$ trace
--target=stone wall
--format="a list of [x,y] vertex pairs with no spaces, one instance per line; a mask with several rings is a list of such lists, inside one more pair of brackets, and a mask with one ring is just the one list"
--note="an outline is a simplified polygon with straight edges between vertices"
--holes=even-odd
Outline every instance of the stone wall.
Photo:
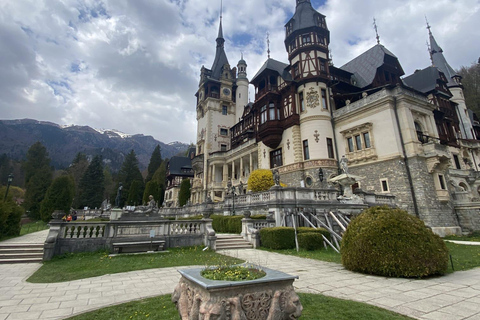
[[[395,196],[396,205],[400,208],[406,210],[411,214],[415,214],[412,195],[404,160],[400,158],[363,165],[361,165],[349,168],[349,173],[365,177],[359,184],[364,191],[378,193],[383,193],[381,179],[387,179],[390,193]],[[426,164],[423,158],[415,157],[408,160],[420,218],[424,221],[427,226],[434,227],[444,227],[459,226],[450,200],[443,202],[439,201],[436,193],[434,181],[434,176],[428,172]],[[444,175],[447,182],[449,177]]]
[[458,217],[459,223],[462,229],[462,232],[467,233],[480,230],[480,203],[476,202],[478,203],[470,204],[468,207],[464,206],[456,206],[455,209]]

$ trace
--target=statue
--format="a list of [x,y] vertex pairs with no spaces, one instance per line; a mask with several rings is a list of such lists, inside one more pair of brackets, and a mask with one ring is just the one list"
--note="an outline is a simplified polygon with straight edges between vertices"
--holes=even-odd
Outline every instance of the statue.
[[348,159],[344,156],[346,155],[343,155],[340,161],[340,165],[341,169],[343,172],[343,173],[348,174]]
[[117,194],[115,200],[115,205],[117,208],[121,206],[120,205],[122,195],[122,191],[123,187],[122,182],[120,182],[119,185],[117,192]]
[[280,186],[280,177],[278,169],[275,168],[273,171],[273,177],[275,185],[276,186]]
[[243,194],[243,188],[244,190],[243,185],[243,184],[241,180],[238,186],[239,194]]

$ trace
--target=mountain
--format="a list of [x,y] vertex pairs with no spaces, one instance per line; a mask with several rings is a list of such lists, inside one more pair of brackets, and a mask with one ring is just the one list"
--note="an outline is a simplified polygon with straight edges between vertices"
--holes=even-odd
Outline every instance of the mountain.
[[141,134],[129,135],[113,130],[97,130],[87,126],[61,126],[54,123],[27,119],[19,120],[0,120],[0,154],[5,154],[10,158],[16,160],[24,160],[28,149],[35,141],[40,141],[48,150],[52,165],[57,169],[67,168],[78,152],[83,152],[89,157],[101,154],[105,163],[109,165],[115,172],[121,167],[125,155],[133,149],[138,157],[140,170],[147,168],[152,153],[157,144],[161,146],[161,154],[163,159],[171,157],[187,150],[189,145],[181,142],[174,142],[166,144],[155,139],[151,136],[145,136]]

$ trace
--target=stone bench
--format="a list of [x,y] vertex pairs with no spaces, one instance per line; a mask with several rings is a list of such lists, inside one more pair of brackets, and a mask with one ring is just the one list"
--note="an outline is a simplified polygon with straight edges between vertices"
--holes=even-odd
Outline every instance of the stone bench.
[[131,241],[117,242],[113,243],[113,250],[115,254],[124,253],[146,252],[149,251],[164,251],[165,241],[155,240],[151,241]]

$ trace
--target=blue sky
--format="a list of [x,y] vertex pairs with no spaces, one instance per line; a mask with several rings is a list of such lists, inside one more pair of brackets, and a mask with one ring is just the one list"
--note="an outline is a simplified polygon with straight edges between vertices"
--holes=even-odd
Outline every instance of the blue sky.
[[[213,63],[221,0],[0,0],[0,119],[30,118],[49,121],[64,125],[87,125],[97,128],[121,130],[126,133],[150,135],[166,143],[177,140],[188,143],[195,142],[196,132],[195,109],[195,97],[201,66],[210,68]],[[430,64],[426,44],[428,35],[425,25],[425,14],[428,18],[433,32],[449,63],[456,69],[463,65],[469,65],[480,57],[480,0],[441,0],[433,2],[429,0],[334,0],[328,1],[312,0],[313,7],[326,16],[331,36],[330,47],[335,65],[339,67],[376,44],[372,22],[376,18],[381,42],[398,57],[407,75]],[[295,10],[295,0],[223,0],[223,29],[226,40],[225,49],[231,65],[235,65],[243,53],[248,65],[248,74],[251,78],[267,58],[266,33],[270,35],[271,57],[287,63],[287,56],[284,46],[284,25]]]

